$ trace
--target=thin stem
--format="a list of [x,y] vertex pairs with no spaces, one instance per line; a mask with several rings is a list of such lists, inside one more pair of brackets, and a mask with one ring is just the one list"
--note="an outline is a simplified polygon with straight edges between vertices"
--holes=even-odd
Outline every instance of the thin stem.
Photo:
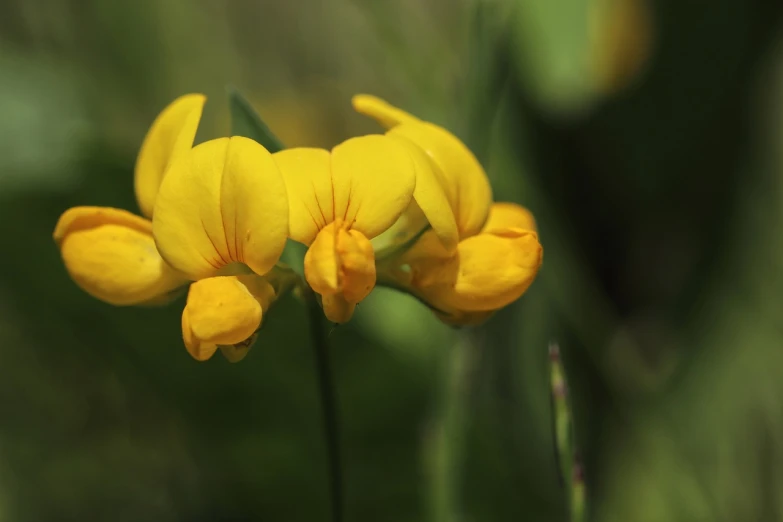
[[555,342],[549,345],[550,367],[550,378],[554,423],[556,453],[569,504],[570,522],[584,522],[585,512],[585,486],[582,462],[577,449],[574,435],[573,420],[570,401],[568,396],[569,392],[565,374],[561,361],[560,348]]
[[335,394],[329,357],[325,318],[323,312],[318,304],[311,290],[304,291],[308,312],[312,347],[314,351],[323,420],[323,433],[326,445],[328,464],[332,522],[343,522],[343,491],[338,418]]

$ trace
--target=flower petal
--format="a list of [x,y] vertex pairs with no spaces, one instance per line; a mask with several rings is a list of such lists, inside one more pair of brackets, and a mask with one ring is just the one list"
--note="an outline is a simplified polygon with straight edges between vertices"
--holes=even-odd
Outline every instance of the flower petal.
[[136,162],[134,183],[137,200],[143,216],[152,217],[155,201],[162,181],[167,168],[173,158],[191,148],[196,134],[206,97],[200,94],[189,94],[177,98],[158,115],[144,139]]
[[324,149],[306,148],[293,148],[274,153],[273,157],[286,183],[289,203],[289,214],[290,238],[308,245],[312,243],[319,230],[334,220],[334,196],[332,186],[330,153]]
[[459,233],[452,209],[444,191],[445,181],[439,168],[421,149],[405,139],[397,139],[408,151],[414,163],[416,174],[416,184],[413,195],[415,202],[442,243],[445,249],[451,252],[455,250],[459,239]]
[[65,266],[73,280],[85,291],[96,298],[115,305],[133,305],[164,301],[166,296],[179,287],[187,283],[186,278],[166,264],[157,251],[151,232],[151,222],[121,209],[98,207],[76,207],[68,210],[62,215],[55,228],[54,238],[60,249]]
[[163,257],[175,267],[194,279],[200,279],[214,275],[220,268],[234,262],[245,263],[257,274],[265,274],[274,266],[283,251],[288,233],[288,202],[285,184],[270,153],[255,141],[242,137],[236,136],[201,143],[172,164],[163,182],[157,199],[153,221],[153,230],[156,242]]
[[471,151],[455,136],[443,128],[427,122],[413,122],[400,124],[389,131],[388,135],[407,139],[425,151],[439,168],[443,175],[444,190],[453,210],[461,238],[465,238],[479,233],[486,221],[492,201],[492,193],[488,178],[480,164]]
[[350,139],[335,147],[332,151],[331,173],[334,192],[334,205],[335,219],[342,218],[349,228],[359,231],[368,239],[372,239],[390,227],[408,206],[412,198],[416,183],[416,168],[407,149],[397,141],[381,135],[370,135]]
[[336,240],[337,228],[336,224],[331,223],[320,232],[310,246],[305,256],[304,263],[305,278],[314,291],[321,295],[328,295],[341,292],[340,269],[339,259],[336,253]]
[[196,337],[192,330],[190,322],[190,315],[183,310],[181,321],[183,340],[187,350],[193,358],[199,361],[205,361],[211,358],[217,350],[217,344],[204,341]]
[[354,306],[368,296],[376,282],[376,273],[374,253],[370,241],[356,230],[346,230],[338,217],[338,221],[331,223],[320,232],[306,253],[304,262],[306,279],[314,291],[322,296],[322,305],[327,316],[331,321],[339,323],[345,322],[351,317]]
[[387,129],[391,128],[401,123],[414,122],[420,121],[418,118],[398,108],[375,96],[363,94],[359,94],[352,97],[352,103],[355,110],[361,114],[368,116],[374,119],[383,127]]
[[415,283],[428,301],[441,310],[452,310],[472,312],[489,311],[504,307],[517,299],[525,292],[536,276],[542,260],[542,249],[534,232],[520,229],[507,229],[500,234],[486,233],[471,237],[460,242],[457,256],[439,265],[428,266],[424,275],[432,286],[424,286],[423,278]]
[[357,303],[353,303],[346,300],[344,296],[340,294],[333,294],[322,296],[322,307],[324,311],[324,314],[329,321],[336,324],[342,324],[348,322],[351,318],[355,310]]
[[[260,326],[264,314],[276,296],[274,289],[264,278],[254,275],[243,276],[222,276],[204,279],[196,282],[191,285],[182,318],[183,336],[186,346],[191,355],[198,360],[205,360],[211,357],[219,346],[235,347],[241,349],[249,346],[253,337]],[[236,350],[229,350],[229,355],[239,357]]]
[[489,216],[483,230],[484,233],[489,233],[508,228],[517,228],[526,230],[537,231],[536,222],[531,212],[527,209],[519,205],[512,203],[501,202],[492,204]]

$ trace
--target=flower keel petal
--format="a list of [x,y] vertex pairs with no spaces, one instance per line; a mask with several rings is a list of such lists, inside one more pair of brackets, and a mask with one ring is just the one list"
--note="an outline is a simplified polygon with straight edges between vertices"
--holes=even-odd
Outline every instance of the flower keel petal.
[[200,280],[191,285],[182,319],[183,339],[191,355],[198,360],[207,360],[219,346],[230,361],[239,360],[246,354],[263,319],[263,315],[276,297],[275,291],[271,284],[263,278],[253,275],[245,276],[222,276]]
[[481,312],[499,309],[518,299],[527,289],[536,277],[542,258],[542,249],[534,232],[520,229],[507,229],[501,235],[491,234],[481,234],[462,241],[459,246],[457,255],[447,267],[434,265],[431,269],[452,274],[451,281],[445,281],[440,277],[432,277],[432,286],[422,287],[422,293],[436,307],[443,310],[455,310],[465,312]]
[[359,232],[352,230],[345,230],[342,226],[342,222],[338,220],[324,228],[318,235],[305,256],[305,277],[313,290],[322,296],[322,304],[326,315],[329,320],[336,323],[342,323],[349,320],[357,303],[368,296],[375,284],[376,276],[374,252],[370,241]]
[[120,209],[96,207],[76,207],[64,212],[56,226],[54,236],[69,275],[84,291],[97,298],[114,305],[134,305],[165,301],[168,294],[187,282],[186,278],[166,264],[157,251],[151,233],[151,222]]

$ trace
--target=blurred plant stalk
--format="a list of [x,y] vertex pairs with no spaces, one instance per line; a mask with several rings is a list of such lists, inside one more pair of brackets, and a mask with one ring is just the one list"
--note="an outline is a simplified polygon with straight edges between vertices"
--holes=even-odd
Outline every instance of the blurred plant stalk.
[[438,522],[455,522],[462,518],[462,508],[459,501],[462,478],[463,458],[465,447],[469,395],[472,370],[475,365],[476,348],[464,335],[449,352],[443,356],[440,387],[435,414],[427,443],[423,447],[429,479],[429,519]]
[[580,522],[584,521],[585,501],[585,491],[584,474],[581,461],[573,435],[573,423],[571,409],[568,397],[568,387],[561,360],[559,344],[553,343],[549,345],[550,367],[550,377],[555,439],[562,480],[570,505],[570,521],[575,522]]

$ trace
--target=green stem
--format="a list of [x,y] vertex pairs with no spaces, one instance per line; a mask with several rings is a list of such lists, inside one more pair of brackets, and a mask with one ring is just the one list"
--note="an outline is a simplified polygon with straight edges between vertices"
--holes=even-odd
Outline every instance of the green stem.
[[308,288],[304,293],[308,311],[311,341],[314,352],[316,365],[320,400],[323,418],[323,433],[326,445],[328,466],[332,522],[343,522],[343,490],[339,435],[339,427],[334,386],[328,350],[329,349],[326,330],[325,317],[312,291]]
[[554,422],[555,442],[560,469],[569,503],[570,522],[583,522],[585,515],[585,486],[581,459],[577,450],[573,429],[573,418],[568,395],[569,391],[564,370],[561,362],[559,345],[552,343],[549,348],[550,362],[550,379]]
[[436,522],[451,522],[460,518],[461,508],[460,496],[462,459],[467,427],[467,407],[470,389],[470,374],[475,363],[474,347],[463,337],[445,356],[442,379],[443,383],[438,402],[438,411],[435,418],[432,439],[426,447],[426,454],[430,469],[430,519]]

